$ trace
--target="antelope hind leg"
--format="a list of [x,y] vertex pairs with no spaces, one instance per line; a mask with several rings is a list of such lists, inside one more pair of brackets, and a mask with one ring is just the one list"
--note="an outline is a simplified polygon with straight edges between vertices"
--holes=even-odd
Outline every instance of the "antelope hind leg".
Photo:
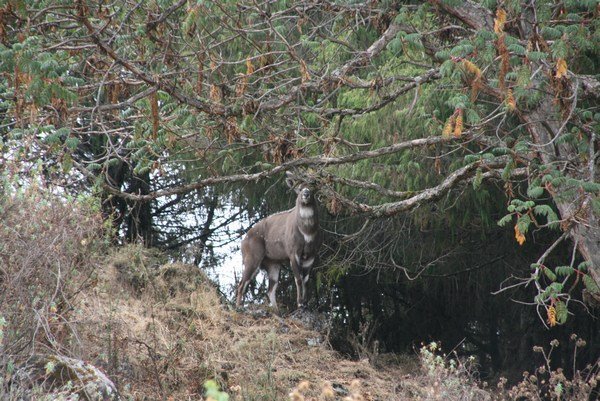
[[276,292],[278,285],[279,277],[281,266],[276,263],[271,263],[266,266],[269,282],[268,295],[271,307],[278,311],[278,308],[276,300]]
[[245,294],[249,285],[251,281],[255,279],[259,271],[260,261],[257,262],[250,257],[244,257],[244,269],[242,274],[242,278],[239,284],[237,289],[236,306],[241,307]]

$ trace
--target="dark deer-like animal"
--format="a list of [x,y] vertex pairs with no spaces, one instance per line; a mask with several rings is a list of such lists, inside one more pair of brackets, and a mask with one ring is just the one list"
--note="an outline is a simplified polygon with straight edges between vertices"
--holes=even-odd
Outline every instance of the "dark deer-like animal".
[[321,240],[314,190],[307,185],[294,186],[292,180],[286,179],[287,184],[295,189],[297,195],[295,207],[289,210],[271,215],[260,221],[249,230],[241,244],[243,262],[244,268],[241,281],[237,289],[236,305],[240,307],[249,284],[256,276],[261,267],[267,271],[269,281],[268,296],[272,307],[277,309],[276,294],[281,266],[289,261],[295,280],[297,291],[297,302],[298,308],[304,308],[306,301],[307,284],[311,269],[316,259]]

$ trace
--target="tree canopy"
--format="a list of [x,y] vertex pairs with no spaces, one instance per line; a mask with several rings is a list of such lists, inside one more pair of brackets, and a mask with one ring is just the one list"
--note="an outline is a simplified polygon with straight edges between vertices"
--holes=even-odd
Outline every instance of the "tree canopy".
[[[476,280],[487,292],[527,286],[529,300],[549,327],[566,322],[571,305],[582,297],[589,306],[600,302],[600,185],[598,181],[599,10],[597,1],[456,1],[452,0],[356,2],[352,1],[195,1],[183,0],[121,1],[4,0],[0,2],[0,159],[5,167],[5,186],[29,183],[58,186],[68,193],[88,192],[101,196],[106,218],[112,220],[119,238],[181,251],[184,246],[197,245],[200,250],[230,221],[253,219],[288,204],[275,188],[286,170],[318,185],[327,216],[324,223],[331,236],[322,258],[327,262],[319,280],[336,284],[339,297],[353,297],[343,288],[357,290],[347,272],[354,268],[372,272],[370,311],[380,311],[384,302],[393,302],[399,312],[409,284],[398,284],[399,277],[438,277],[424,285],[451,286],[450,275],[476,271],[510,257],[520,270],[499,269],[492,289],[488,269]],[[466,243],[490,260],[465,257]],[[383,294],[373,292],[385,275],[390,280]],[[452,267],[452,273],[435,270],[445,264]],[[229,207],[226,218],[217,218]]]

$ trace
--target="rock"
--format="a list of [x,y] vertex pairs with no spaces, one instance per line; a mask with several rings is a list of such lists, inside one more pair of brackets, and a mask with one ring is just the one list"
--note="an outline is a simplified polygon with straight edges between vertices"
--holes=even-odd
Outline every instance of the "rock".
[[307,345],[310,346],[317,346],[321,344],[322,342],[320,338],[318,337],[314,337],[312,338],[308,338],[307,341]]
[[81,360],[58,355],[36,355],[30,359],[16,371],[12,381],[12,387],[19,387],[15,391],[23,395],[23,399],[35,399],[40,391],[52,399],[98,401],[111,401],[120,399],[115,385],[104,373],[94,366]]
[[328,326],[327,319],[325,315],[320,313],[311,311],[307,309],[298,309],[290,314],[290,318],[297,322],[302,324],[307,329],[316,331],[322,333],[327,330]]

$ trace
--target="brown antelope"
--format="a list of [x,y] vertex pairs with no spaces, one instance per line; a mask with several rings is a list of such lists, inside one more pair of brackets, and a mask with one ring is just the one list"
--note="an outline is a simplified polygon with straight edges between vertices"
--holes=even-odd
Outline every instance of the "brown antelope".
[[316,259],[318,249],[321,243],[321,235],[319,227],[314,190],[307,185],[294,186],[292,180],[288,178],[285,183],[294,188],[297,194],[295,207],[289,210],[274,214],[260,221],[249,230],[241,244],[242,258],[244,267],[241,281],[237,289],[236,305],[240,307],[250,282],[255,279],[260,267],[267,271],[269,281],[268,296],[272,307],[277,310],[276,295],[280,271],[282,264],[289,262],[294,275],[297,292],[297,302],[298,308],[304,308],[306,300],[307,284],[311,269]]

